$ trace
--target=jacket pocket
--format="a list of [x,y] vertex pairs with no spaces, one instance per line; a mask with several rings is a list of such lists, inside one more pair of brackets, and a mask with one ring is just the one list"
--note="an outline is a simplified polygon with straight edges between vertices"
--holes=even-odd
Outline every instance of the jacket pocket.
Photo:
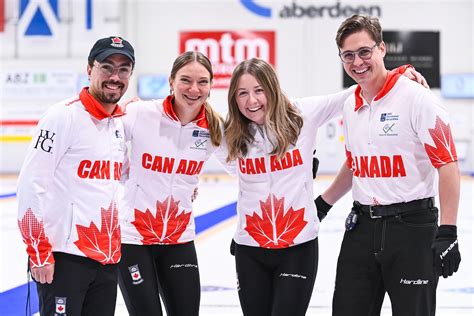
[[123,222],[126,223],[130,223],[135,220],[135,215],[134,217],[136,203],[137,199],[138,193],[141,189],[139,184],[134,184],[132,188],[128,194],[130,194],[130,196],[126,197],[127,202],[126,204],[126,208],[122,210],[123,216]]
[[435,206],[432,209],[416,211],[417,212],[402,214],[396,217],[400,223],[406,226],[417,228],[424,227],[436,227],[438,220],[438,210]]
[[70,243],[70,241],[73,229],[74,229],[74,214],[75,216],[74,207],[74,203],[72,203],[70,204],[69,217],[69,227],[67,235],[67,243]]

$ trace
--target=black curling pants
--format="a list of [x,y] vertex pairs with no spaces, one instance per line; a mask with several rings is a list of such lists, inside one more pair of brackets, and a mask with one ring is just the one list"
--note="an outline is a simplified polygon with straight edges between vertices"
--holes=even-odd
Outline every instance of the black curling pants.
[[279,249],[269,249],[236,244],[235,251],[239,299],[244,316],[302,316],[306,313],[311,297],[316,276],[318,261],[318,239],[287,248]]
[[160,300],[160,294],[164,303],[167,316],[195,316],[199,315],[200,293],[200,282],[198,265],[194,242],[189,242],[184,244],[168,245],[140,245],[122,244],[122,258],[119,264],[119,285],[130,316],[154,315],[159,316],[163,315]]
[[438,277],[433,267],[433,257],[431,246],[437,230],[437,209],[433,208],[377,219],[371,219],[369,215],[365,213],[359,214],[358,223],[354,230],[345,232],[338,260],[335,290],[333,300],[333,316],[379,316],[385,293],[389,294],[393,316],[430,316],[435,315],[436,303],[436,289],[438,281]]

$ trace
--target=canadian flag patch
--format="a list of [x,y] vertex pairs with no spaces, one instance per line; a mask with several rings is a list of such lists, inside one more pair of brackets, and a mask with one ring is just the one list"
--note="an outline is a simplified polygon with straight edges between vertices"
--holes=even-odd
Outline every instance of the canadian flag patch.
[[55,297],[55,309],[56,315],[66,315],[66,297]]
[[132,279],[132,283],[136,285],[142,283],[143,281],[138,265],[138,264],[127,267],[128,268]]

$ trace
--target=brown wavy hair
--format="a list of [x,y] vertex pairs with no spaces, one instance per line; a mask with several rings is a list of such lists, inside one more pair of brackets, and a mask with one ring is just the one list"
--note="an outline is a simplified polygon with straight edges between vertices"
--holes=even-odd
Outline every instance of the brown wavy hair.
[[249,74],[253,76],[263,88],[267,100],[267,104],[265,116],[265,127],[275,138],[275,143],[272,143],[273,147],[271,154],[276,154],[278,158],[282,158],[285,152],[289,149],[290,145],[295,145],[303,124],[303,120],[300,114],[297,110],[291,103],[286,95],[282,92],[278,78],[272,66],[262,59],[254,58],[242,62],[236,67],[232,75],[228,95],[228,114],[224,126],[224,131],[228,147],[228,154],[227,161],[232,161],[238,158],[242,158],[246,156],[248,152],[248,145],[254,141],[254,137],[249,131],[248,126],[251,121],[244,116],[239,110],[236,98],[237,90],[239,81],[242,75]]
[[383,41],[382,32],[380,22],[378,18],[374,16],[354,15],[344,21],[343,21],[338,30],[336,36],[336,43],[338,48],[342,48],[343,42],[349,35],[363,31],[367,31],[371,38],[378,44]]
[[[188,64],[193,62],[197,62],[206,68],[210,75],[210,80],[212,84],[213,76],[212,65],[208,58],[203,54],[199,52],[195,51],[188,51],[183,53],[176,58],[173,64],[170,74],[170,78],[174,80],[178,71],[182,68]],[[205,106],[206,116],[208,123],[211,142],[214,146],[219,146],[222,140],[222,136],[221,125],[223,123],[223,119],[218,112],[215,111],[210,104],[206,100]]]

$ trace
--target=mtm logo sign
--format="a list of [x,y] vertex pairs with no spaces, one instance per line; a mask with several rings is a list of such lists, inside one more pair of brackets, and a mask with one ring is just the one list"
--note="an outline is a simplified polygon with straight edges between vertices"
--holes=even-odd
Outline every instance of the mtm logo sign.
[[213,88],[228,88],[233,70],[241,61],[255,57],[260,58],[268,62],[275,68],[275,31],[210,31],[208,32],[180,32],[180,53],[187,51],[198,51],[206,55],[210,60],[213,66],[214,77],[213,84]]

